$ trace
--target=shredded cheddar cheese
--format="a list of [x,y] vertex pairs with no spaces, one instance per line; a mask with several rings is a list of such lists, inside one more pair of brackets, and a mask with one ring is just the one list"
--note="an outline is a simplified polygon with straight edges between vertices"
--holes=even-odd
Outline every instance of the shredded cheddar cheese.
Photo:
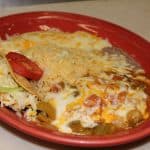
[[[48,126],[53,125],[61,132],[81,135],[84,134],[95,134],[106,126],[113,126],[126,129],[130,128],[149,118],[149,115],[147,103],[149,96],[145,89],[150,85],[150,80],[146,77],[143,69],[129,58],[125,55],[117,51],[113,53],[114,49],[109,41],[86,32],[80,31],[72,33],[63,32],[59,30],[52,30],[45,26],[40,27],[47,31],[30,32],[10,37],[6,41],[0,40],[0,87],[18,88],[23,85],[16,82],[11,74],[6,61],[5,56],[8,52],[13,51],[21,53],[36,63],[42,69],[44,73],[42,77],[39,81],[28,81],[44,99],[42,100],[24,89],[20,91],[10,92],[5,92],[0,91],[0,103],[1,107],[9,107],[21,116],[23,115],[29,121],[33,121],[48,125]],[[110,128],[108,132],[112,132]],[[41,104],[39,109],[39,103]]]

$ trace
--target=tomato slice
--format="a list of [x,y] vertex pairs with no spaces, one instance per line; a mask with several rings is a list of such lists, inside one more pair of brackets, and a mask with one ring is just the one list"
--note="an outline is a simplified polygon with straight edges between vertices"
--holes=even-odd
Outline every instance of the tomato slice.
[[18,74],[28,79],[34,80],[38,80],[42,77],[43,73],[42,69],[34,62],[30,60],[30,59],[23,55],[19,53],[13,52],[9,52],[6,56],[7,59],[13,71]]

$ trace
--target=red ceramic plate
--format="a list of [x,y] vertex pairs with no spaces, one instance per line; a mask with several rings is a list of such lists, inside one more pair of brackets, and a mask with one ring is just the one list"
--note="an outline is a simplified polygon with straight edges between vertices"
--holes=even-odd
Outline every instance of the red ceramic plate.
[[[0,18],[0,38],[5,39],[7,35],[11,35],[18,34],[26,32],[42,30],[40,28],[41,25],[46,25],[50,27],[60,28],[61,30],[69,32],[73,32],[77,30],[83,30],[97,35],[107,39],[115,46],[119,47],[123,49],[130,55],[139,62],[148,74],[150,74],[150,52],[149,54],[150,47],[150,43],[137,35],[125,29],[118,26],[99,19],[94,18],[86,16],[75,14],[60,12],[33,12],[29,13],[25,13],[8,16]],[[90,147],[98,147],[111,146],[123,144],[135,141],[143,138],[150,135],[150,120],[145,121],[144,123],[137,127],[133,129],[126,131],[107,136],[81,136],[69,135],[61,133],[56,131],[50,130],[37,126],[36,124],[30,123],[18,117],[12,112],[4,108],[0,108],[0,120],[21,131],[25,133],[40,139],[61,144],[69,145],[73,146]]]

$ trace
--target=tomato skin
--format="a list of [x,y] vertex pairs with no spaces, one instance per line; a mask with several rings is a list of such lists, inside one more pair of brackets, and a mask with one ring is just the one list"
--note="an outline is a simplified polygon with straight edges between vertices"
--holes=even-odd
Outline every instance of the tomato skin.
[[42,69],[34,62],[30,60],[30,59],[23,55],[19,53],[13,52],[9,52],[6,56],[7,59],[13,71],[18,74],[28,79],[33,80],[38,80],[42,77],[43,73]]
[[93,94],[91,95],[85,99],[84,104],[86,107],[92,107],[96,105],[96,103],[97,105],[99,101],[100,103],[100,97],[95,94]]

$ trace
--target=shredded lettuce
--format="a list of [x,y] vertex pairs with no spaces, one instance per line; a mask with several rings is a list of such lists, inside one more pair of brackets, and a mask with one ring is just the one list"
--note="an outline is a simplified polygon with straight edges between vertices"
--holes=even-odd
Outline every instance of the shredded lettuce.
[[8,93],[13,92],[20,91],[24,90],[20,87],[0,87],[0,93]]

